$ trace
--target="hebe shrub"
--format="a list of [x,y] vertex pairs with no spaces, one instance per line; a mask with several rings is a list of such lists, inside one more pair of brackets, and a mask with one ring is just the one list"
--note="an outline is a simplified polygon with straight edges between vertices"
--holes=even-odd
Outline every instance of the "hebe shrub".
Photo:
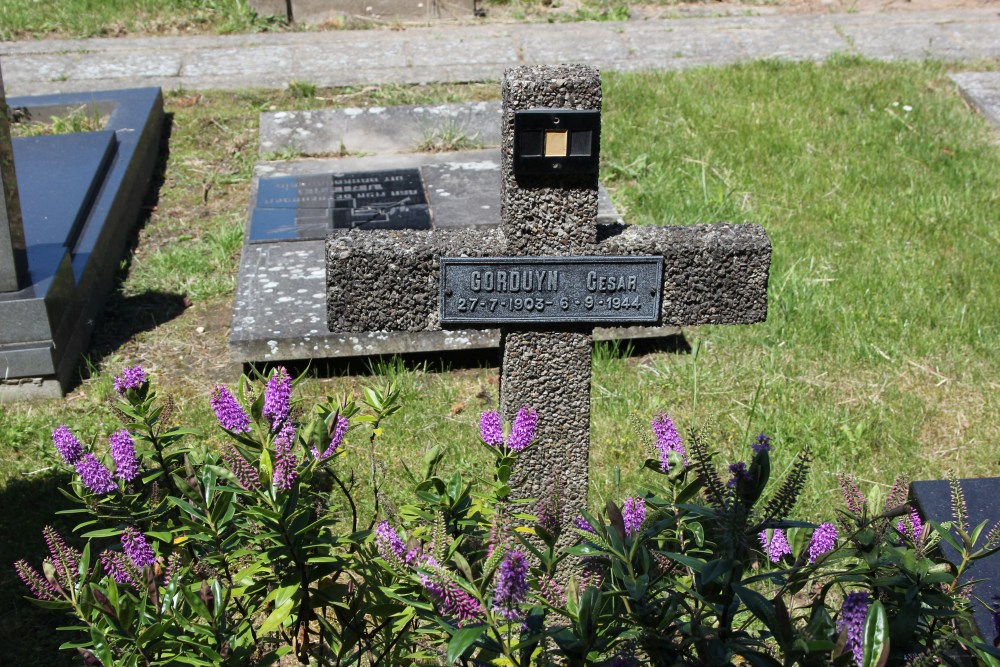
[[[773,665],[998,664],[999,651],[974,636],[964,582],[968,567],[1000,546],[1000,527],[968,526],[961,489],[953,482],[954,522],[925,522],[907,504],[907,481],[901,477],[883,500],[867,499],[849,475],[840,477],[847,507],[819,526],[790,518],[809,471],[809,456],[803,452],[781,481],[771,486],[770,439],[761,434],[752,444],[749,460],[720,469],[703,435],[693,430],[684,441],[666,414],[651,420],[649,487],[594,514],[563,506],[558,482],[543,499],[520,499],[518,461],[533,445],[537,413],[524,407],[507,433],[497,412],[482,415],[479,438],[494,460],[491,472],[472,480],[440,471],[443,448],[431,447],[418,474],[406,469],[414,490],[410,502],[395,508],[384,500],[377,445],[386,419],[399,409],[396,388],[365,389],[361,403],[347,396],[306,409],[293,398],[294,382],[283,368],[210,393],[223,437],[206,437],[171,423],[171,401],[158,397],[141,368],[131,367],[116,378],[114,411],[124,425],[109,436],[107,455],[88,450],[65,424],[53,430],[53,444],[74,474],[67,495],[79,520],[69,540],[47,526],[43,532],[51,554],[39,570],[22,560],[15,567],[39,604],[74,616],[64,648],[78,650],[89,665],[267,665],[282,659],[322,664],[613,665]],[[351,441],[367,441],[364,471],[344,470],[338,458]],[[963,554],[961,567],[953,567],[934,546],[944,538]],[[360,516],[357,475],[365,475],[371,516]]]

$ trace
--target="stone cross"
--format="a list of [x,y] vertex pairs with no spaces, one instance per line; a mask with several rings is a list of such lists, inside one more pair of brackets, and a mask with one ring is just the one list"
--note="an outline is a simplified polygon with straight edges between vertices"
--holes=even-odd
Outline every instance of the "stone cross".
[[26,246],[14,168],[13,153],[10,133],[8,112],[1,71],[0,74],[0,293],[17,291],[25,286],[27,274]]
[[[471,289],[483,292],[491,279],[493,292],[487,307],[473,306],[491,317],[517,306],[523,311],[531,297],[533,312],[501,323],[501,412],[508,421],[524,405],[538,410],[537,445],[521,460],[524,482],[516,493],[523,497],[544,498],[558,481],[563,485],[563,521],[570,521],[586,503],[588,480],[592,330],[595,324],[584,317],[535,322],[537,308],[556,314],[587,297],[561,299],[561,279],[552,262],[592,258],[646,258],[655,260],[658,284],[626,304],[646,308],[646,322],[653,325],[735,324],[760,322],[766,318],[770,243],[763,229],[756,225],[712,225],[649,227],[597,224],[597,173],[515,173],[515,124],[518,111],[546,109],[599,111],[602,100],[598,71],[584,66],[508,68],[503,81],[501,229],[483,229],[335,233],[327,238],[328,325],[332,331],[370,332],[439,330],[443,312],[456,306],[456,295],[442,285],[442,266],[450,272],[454,262],[504,262],[517,268],[519,257],[525,258],[516,291],[507,270],[501,291],[498,271],[472,271]],[[599,286],[599,271],[588,273],[593,302],[621,307],[622,301],[601,298],[600,288],[612,286],[629,294],[631,274],[611,279]],[[553,153],[572,156],[565,134],[554,133]],[[469,328],[498,326],[495,318]],[[651,313],[650,292],[661,298]],[[550,262],[538,273],[532,261]],[[529,272],[532,292],[525,290]]]

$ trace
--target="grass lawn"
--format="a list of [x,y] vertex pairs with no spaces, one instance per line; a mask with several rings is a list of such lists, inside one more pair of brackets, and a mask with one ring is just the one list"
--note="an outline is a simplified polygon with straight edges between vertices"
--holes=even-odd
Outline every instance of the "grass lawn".
[[[899,471],[918,478],[998,475],[1000,344],[1000,151],[995,131],[966,107],[939,64],[883,64],[839,57],[823,65],[764,63],[656,74],[605,75],[602,177],[627,221],[638,224],[683,224],[724,220],[764,225],[774,245],[767,323],[741,327],[703,327],[685,332],[693,350],[633,355],[608,344],[594,350],[591,503],[620,498],[640,481],[638,465],[647,454],[633,425],[665,409],[681,424],[706,427],[728,463],[746,457],[751,437],[762,430],[775,437],[775,469],[782,470],[803,447],[813,451],[814,469],[797,517],[828,520],[838,500],[834,473],[855,472],[864,488],[889,484]],[[257,115],[261,110],[479,99],[499,95],[497,84],[465,86],[391,87],[316,92],[171,93],[166,100],[172,119],[170,146],[159,194],[97,331],[82,383],[65,401],[0,408],[0,481],[6,498],[0,559],[0,624],[8,664],[52,665],[54,647],[69,636],[55,636],[53,618],[18,599],[24,591],[8,565],[21,556],[42,557],[41,527],[63,503],[47,433],[64,422],[82,436],[104,438],[116,425],[103,406],[111,391],[111,377],[126,363],[142,363],[178,402],[174,419],[213,432],[208,397],[213,382],[231,382],[240,370],[226,361],[225,341],[253,162],[257,159]],[[480,461],[473,442],[479,412],[497,398],[496,359],[483,357],[481,363],[445,372],[391,361],[371,366],[372,373],[345,374],[304,382],[302,394],[338,393],[391,375],[404,386],[404,410],[387,422],[383,458],[391,479],[400,479],[401,463],[416,463],[430,444],[447,443],[449,464],[473,475]],[[345,462],[364,464],[361,442]]]

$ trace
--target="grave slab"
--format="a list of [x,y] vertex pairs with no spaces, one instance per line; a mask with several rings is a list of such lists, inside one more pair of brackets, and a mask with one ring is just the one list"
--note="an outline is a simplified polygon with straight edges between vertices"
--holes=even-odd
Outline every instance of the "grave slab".
[[73,377],[81,353],[85,350],[105,293],[110,288],[131,227],[140,215],[142,202],[157,159],[162,132],[163,114],[162,96],[158,88],[8,98],[8,104],[30,118],[42,118],[83,108],[98,114],[109,114],[104,129],[100,132],[15,139],[13,144],[28,260],[28,278],[15,290],[0,294],[0,401],[61,396]]
[[[477,228],[487,232],[500,224],[500,153],[498,148],[448,153],[424,154],[394,154],[359,157],[266,162],[256,168],[229,339],[230,357],[239,362],[294,360],[498,348],[500,339],[498,329],[444,331],[439,328],[423,331],[330,331],[327,326],[324,239],[333,227],[329,219],[297,218],[294,207],[260,209],[260,184],[271,180],[296,179],[310,184],[316,176],[332,183],[334,175],[413,169],[420,171],[434,229]],[[598,327],[593,334],[596,340],[656,338],[677,335],[679,328],[671,326]],[[605,189],[599,188],[598,221],[609,228],[622,223]]]
[[964,97],[995,126],[1000,128],[1000,72],[962,72],[948,75],[959,87]]
[[346,153],[382,154],[415,152],[421,143],[447,137],[464,139],[471,147],[500,146],[499,128],[500,106],[498,101],[458,104],[330,109],[308,111],[263,113],[260,120],[260,151],[262,155],[282,151],[295,151],[308,156],[339,155]]
[[[1000,494],[1000,478],[958,479],[966,500],[970,527],[975,529],[983,520],[987,522],[987,532],[1000,521],[1000,505],[995,501]],[[950,483],[944,479],[911,482],[911,495],[922,518],[926,521],[944,522],[953,520]],[[975,585],[973,593],[975,597],[995,607],[1000,603],[1000,554],[995,554],[975,563],[969,570],[965,580],[982,580]],[[984,606],[974,602],[974,614],[977,627],[988,645],[993,645],[997,638],[991,613]],[[943,555],[957,566],[961,560],[960,553],[942,539],[940,546]]]

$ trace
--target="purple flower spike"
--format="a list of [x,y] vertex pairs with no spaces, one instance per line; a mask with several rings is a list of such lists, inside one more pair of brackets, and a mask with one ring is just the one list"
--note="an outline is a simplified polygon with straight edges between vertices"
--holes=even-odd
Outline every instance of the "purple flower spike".
[[278,430],[283,422],[287,420],[289,414],[292,389],[292,381],[285,368],[279,366],[269,379],[265,391],[263,413],[264,417],[268,419],[272,432]]
[[143,534],[130,526],[125,529],[121,536],[122,543],[124,552],[136,567],[141,568],[154,564],[156,560],[155,553]]
[[139,389],[146,381],[146,375],[144,370],[138,365],[134,366],[127,366],[123,368],[121,375],[114,377],[114,389],[118,394],[123,396],[128,389]]
[[231,443],[221,453],[223,459],[229,469],[235,476],[243,489],[250,491],[260,488],[260,478],[258,472]]
[[919,514],[916,510],[912,510],[910,514],[901,518],[897,525],[897,529],[906,536],[913,542],[917,542],[922,533],[923,527]]
[[56,600],[58,596],[57,592],[54,586],[46,580],[44,576],[22,559],[15,562],[15,569],[19,577],[29,588],[36,599],[43,600]]
[[77,550],[68,546],[60,534],[51,526],[45,526],[42,532],[51,556],[51,562],[55,568],[55,576],[58,582],[64,586],[69,586],[75,578],[77,574],[79,560],[82,554]]
[[111,455],[115,463],[115,476],[127,482],[132,481],[138,473],[138,463],[132,438],[127,430],[122,429],[112,434],[109,439]]
[[859,489],[852,475],[839,474],[837,478],[849,511],[855,514],[860,514],[867,505],[866,499]]
[[774,528],[772,537],[769,543],[767,536],[767,531],[761,531],[759,537],[762,547],[766,552],[772,563],[779,563],[783,557],[791,554],[790,546],[783,530]]
[[313,458],[319,460],[323,460],[334,454],[341,443],[348,429],[349,423],[345,417],[338,414],[331,441],[324,452],[320,453],[317,447],[313,447],[311,451]]
[[480,420],[480,430],[483,441],[488,445],[498,447],[504,444],[503,428],[499,413],[495,410],[488,410],[482,413]]
[[519,452],[526,448],[533,441],[538,418],[537,412],[527,407],[522,407],[519,411],[514,420],[511,433],[507,440],[507,445],[509,449],[515,452]]
[[274,485],[281,490],[290,490],[297,476],[297,460],[293,451],[293,447],[295,439],[295,428],[291,421],[286,421],[281,431],[275,438],[274,443],[275,448]]
[[66,425],[61,425],[52,431],[52,438],[55,446],[66,463],[74,466],[83,454],[83,446]]
[[837,625],[838,632],[847,631],[847,641],[844,650],[852,652],[856,663],[860,667],[863,661],[863,642],[864,638],[863,631],[869,608],[869,596],[867,592],[854,592],[847,595],[843,603]]
[[506,554],[499,568],[494,591],[494,607],[501,616],[509,621],[518,620],[522,615],[519,606],[527,597],[529,591],[528,578],[528,565],[524,554],[517,550],[510,550]]
[[808,547],[809,563],[814,564],[818,557],[830,551],[835,548],[838,533],[834,524],[828,522],[820,525],[814,530]]
[[579,529],[596,535],[596,531],[587,520],[587,519],[582,516],[578,516],[574,521],[574,526]]
[[661,471],[666,473],[669,469],[669,454],[673,452],[678,453],[687,465],[686,452],[677,429],[667,413],[662,413],[652,420],[652,428],[657,440],[656,444],[659,454]]
[[111,472],[91,453],[87,453],[76,462],[76,470],[84,486],[97,495],[102,495],[118,489],[113,479]]
[[771,438],[764,433],[760,433],[756,438],[756,441],[751,445],[754,453],[769,452],[771,448]]
[[100,559],[105,571],[116,583],[123,584],[138,588],[139,577],[133,565],[127,561],[123,554],[110,551],[105,551],[100,554]]
[[629,536],[635,536],[640,530],[645,519],[646,509],[645,499],[638,497],[627,497],[623,504],[622,512],[626,534]]
[[405,545],[394,528],[392,528],[388,521],[382,521],[376,526],[375,535],[375,540],[376,548],[379,554],[384,560],[397,566],[401,566],[406,556],[406,550]]
[[732,476],[726,483],[726,487],[736,489],[741,482],[747,483],[751,480],[746,463],[741,461],[729,466],[729,470]]
[[211,405],[222,428],[234,433],[250,432],[250,418],[227,388],[221,385],[217,385],[211,399]]
[[478,600],[450,579],[444,572],[431,558],[423,565],[434,570],[430,573],[421,575],[421,582],[429,597],[434,601],[436,610],[441,615],[455,620],[460,627],[471,623],[480,621],[485,611]]

